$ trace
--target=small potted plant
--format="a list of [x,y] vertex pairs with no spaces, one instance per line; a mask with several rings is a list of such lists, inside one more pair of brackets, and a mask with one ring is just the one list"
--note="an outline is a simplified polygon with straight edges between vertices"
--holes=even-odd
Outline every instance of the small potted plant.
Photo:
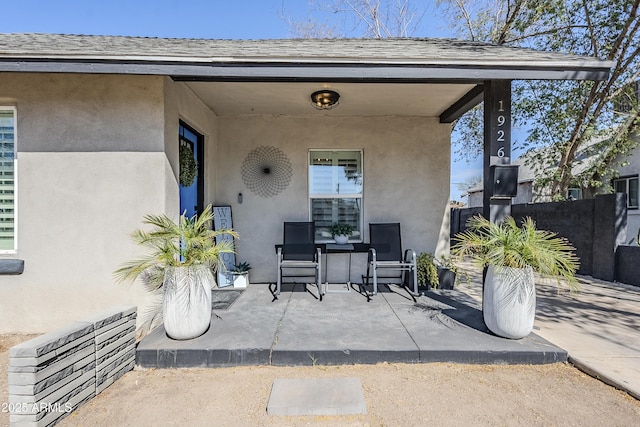
[[330,228],[329,231],[332,235],[337,245],[338,244],[344,244],[348,243],[348,240],[354,230],[353,226],[347,223],[333,223]]
[[454,263],[452,259],[443,255],[438,259],[432,254],[427,252],[422,252],[416,259],[417,266],[418,284],[421,287],[430,287],[444,289],[453,289],[460,281],[460,276],[464,276],[469,283],[470,278],[467,272],[461,271]]
[[440,289],[452,289],[460,283],[461,277],[464,277],[466,282],[470,284],[470,275],[465,271],[459,269],[452,258],[443,255],[435,261],[437,265],[438,287]]
[[451,250],[456,258],[470,256],[481,269],[487,267],[483,292],[483,317],[488,328],[498,336],[515,339],[523,338],[532,332],[536,305],[534,271],[544,277],[551,277],[556,279],[559,285],[564,282],[573,288],[579,287],[574,275],[579,265],[579,261],[574,252],[575,248],[566,240],[549,231],[535,229],[535,222],[530,218],[525,218],[520,228],[512,217],[508,217],[501,223],[493,223],[479,215],[468,220],[468,229],[453,237],[457,242]]
[[231,276],[231,280],[234,288],[246,288],[249,284],[249,271],[251,268],[250,264],[246,262],[244,262],[234,265],[234,270],[227,273]]

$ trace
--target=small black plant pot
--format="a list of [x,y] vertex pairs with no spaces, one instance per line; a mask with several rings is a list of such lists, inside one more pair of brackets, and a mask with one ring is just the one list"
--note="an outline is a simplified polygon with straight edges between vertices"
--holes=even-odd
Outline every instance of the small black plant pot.
[[439,289],[453,289],[455,283],[456,277],[456,273],[446,268],[442,267],[438,267]]
[[[419,285],[418,288],[418,292],[421,294],[426,294],[429,290],[430,292],[431,287],[430,285]],[[409,289],[413,289],[411,286]]]

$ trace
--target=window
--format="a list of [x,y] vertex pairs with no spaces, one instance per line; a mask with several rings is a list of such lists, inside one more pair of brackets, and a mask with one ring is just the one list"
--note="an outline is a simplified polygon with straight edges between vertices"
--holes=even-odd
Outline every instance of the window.
[[310,219],[315,222],[316,230],[316,242],[330,242],[334,240],[329,231],[330,226],[334,223],[347,223],[353,226],[355,230],[352,234],[350,241],[362,241],[362,226],[363,220],[362,205],[363,191],[362,150],[342,150],[338,151],[320,150],[312,150],[309,154],[309,189]]
[[15,162],[15,157],[16,111],[14,107],[0,107],[0,252],[13,252],[16,250],[15,227],[15,171],[16,167]]
[[570,200],[581,200],[582,198],[582,189],[580,188],[576,188],[572,187],[568,189],[568,194],[567,199]]
[[626,177],[614,180],[614,186],[615,192],[626,193],[627,195],[627,207],[631,209],[637,209],[639,205],[638,176],[632,177]]

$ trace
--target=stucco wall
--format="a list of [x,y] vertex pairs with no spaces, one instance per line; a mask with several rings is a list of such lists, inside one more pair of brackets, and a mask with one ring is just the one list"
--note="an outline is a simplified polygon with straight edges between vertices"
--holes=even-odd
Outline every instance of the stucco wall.
[[163,97],[162,78],[129,76],[0,73],[0,104],[13,104],[18,106],[18,152],[45,152],[50,151],[63,152],[117,151],[158,152],[163,151],[162,125]]
[[[252,263],[251,282],[275,282],[276,276],[274,244],[282,242],[283,221],[309,221],[307,161],[309,149],[351,148],[363,150],[364,172],[364,207],[365,241],[368,241],[368,222],[401,222],[404,247],[411,247],[417,251],[448,251],[449,213],[450,125],[439,124],[436,118],[412,117],[381,117],[369,118],[347,117],[282,117],[219,117],[219,139],[216,204],[231,205],[234,227],[241,235],[237,243],[237,260]],[[266,198],[253,194],[242,181],[241,170],[242,162],[250,151],[261,145],[277,147],[287,155],[292,164],[293,175],[289,186],[277,196]],[[366,262],[362,257],[354,256],[352,278],[357,278]],[[345,263],[332,258],[329,262],[334,266]],[[237,193],[243,193],[243,204],[237,202]]]
[[[216,185],[217,145],[218,124],[216,115],[183,83],[177,83],[165,77],[165,125],[164,129],[165,137],[165,149],[175,175],[179,174],[177,137],[180,119],[204,136],[205,175],[204,180],[204,200],[205,206],[214,202]],[[175,212],[179,211],[179,200]]]
[[145,305],[146,296],[140,287],[115,283],[112,273],[122,263],[140,255],[140,249],[131,242],[130,233],[140,227],[143,215],[163,213],[177,217],[179,208],[177,176],[178,120],[183,119],[205,135],[206,171],[205,202],[213,202],[215,191],[216,117],[185,85],[163,77],[135,76],[36,74],[0,74],[0,105],[12,105],[17,107],[18,187],[18,252],[4,257],[25,259],[25,272],[18,276],[0,276],[0,332],[45,332],[71,321],[120,303]]
[[[0,276],[0,332],[45,332],[119,303],[144,305],[145,296],[138,287],[116,284],[111,273],[123,262],[137,256],[141,250],[130,241],[130,233],[141,225],[142,216],[149,213],[178,214],[177,157],[177,131],[179,118],[205,135],[205,203],[233,206],[234,227],[242,234],[238,244],[238,260],[252,263],[252,282],[271,282],[275,280],[275,244],[281,241],[284,220],[308,220],[307,169],[308,149],[352,148],[364,150],[364,212],[365,234],[368,222],[401,221],[405,246],[419,251],[445,252],[448,248],[449,144],[450,126],[439,124],[437,118],[409,117],[343,118],[327,117],[217,117],[184,85],[162,77],[83,75],[23,74],[0,74],[0,105],[13,105],[17,107],[18,185],[18,253],[4,256],[26,260],[22,276]],[[294,168],[290,186],[279,195],[268,199],[253,194],[242,182],[241,165],[248,152],[261,145],[275,145],[288,155]],[[365,259],[356,256],[353,262],[355,279]],[[240,191],[245,196],[243,205],[236,201]]]
[[1,74],[0,79],[0,103],[17,107],[17,148],[18,252],[10,257],[25,259],[24,274],[16,276],[0,276],[0,330],[4,332],[45,332],[71,321],[120,303],[140,304],[144,296],[134,287],[115,283],[111,274],[121,263],[140,253],[128,236],[139,226],[143,214],[164,212],[173,197],[167,194],[167,188],[176,187],[176,181],[164,151],[164,134],[163,79],[157,77],[33,74]]

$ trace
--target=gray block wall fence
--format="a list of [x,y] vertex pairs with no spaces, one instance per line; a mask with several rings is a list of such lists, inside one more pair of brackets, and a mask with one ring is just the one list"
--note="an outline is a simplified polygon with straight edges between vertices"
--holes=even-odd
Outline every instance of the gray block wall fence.
[[[537,228],[548,230],[568,239],[576,249],[576,253],[580,260],[580,268],[577,273],[603,280],[634,284],[627,271],[632,266],[640,265],[640,251],[628,251],[623,249],[626,235],[626,196],[621,193],[597,196],[593,199],[561,202],[526,204],[518,204],[511,207],[512,216],[518,220],[528,216],[535,221]],[[465,229],[466,219],[481,212],[481,208],[468,208],[466,209],[453,209],[451,213],[451,236]],[[622,255],[616,253],[624,250]]]
[[11,426],[49,426],[54,424],[84,402],[96,396],[125,373],[133,369],[135,362],[135,342],[136,306],[124,306],[115,307],[84,320],[72,323],[61,328],[12,347],[9,353],[9,405]]
[[640,286],[640,246],[619,245],[616,251],[616,281],[636,286]]

